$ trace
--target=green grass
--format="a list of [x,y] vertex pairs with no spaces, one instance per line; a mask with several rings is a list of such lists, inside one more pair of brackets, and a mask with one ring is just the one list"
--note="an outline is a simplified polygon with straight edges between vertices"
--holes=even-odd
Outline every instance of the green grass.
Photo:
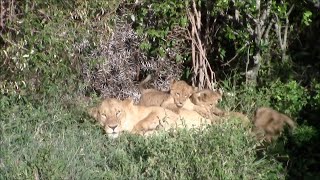
[[280,164],[269,158],[256,159],[255,142],[249,135],[248,131],[239,122],[232,120],[223,124],[211,127],[201,132],[180,130],[176,133],[161,133],[156,136],[149,138],[125,134],[116,139],[110,139],[103,133],[102,129],[87,116],[84,108],[78,107],[72,110],[63,108],[58,102],[51,102],[35,105],[24,103],[13,103],[8,100],[5,106],[1,105],[0,125],[1,129],[0,160],[0,179],[34,179],[36,175],[43,179],[283,179],[283,170]]

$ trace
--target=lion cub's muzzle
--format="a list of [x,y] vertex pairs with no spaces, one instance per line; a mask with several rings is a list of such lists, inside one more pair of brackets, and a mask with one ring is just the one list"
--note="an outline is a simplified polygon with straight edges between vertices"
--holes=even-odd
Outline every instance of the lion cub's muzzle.
[[183,107],[183,103],[180,102],[176,104],[178,108],[179,106],[179,108]]
[[179,108],[183,107],[184,103],[185,103],[186,99],[185,100],[175,101],[176,106]]
[[120,126],[117,124],[113,124],[107,125],[106,123],[105,127],[105,131],[108,135],[110,138],[115,138],[119,136],[120,130]]

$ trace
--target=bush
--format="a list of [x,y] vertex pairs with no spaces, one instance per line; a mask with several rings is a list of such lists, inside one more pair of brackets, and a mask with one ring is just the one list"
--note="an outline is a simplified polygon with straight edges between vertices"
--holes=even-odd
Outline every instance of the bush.
[[[69,2],[51,1],[49,2],[37,1],[31,2],[20,2],[17,4],[13,3],[12,12],[20,10],[19,16],[14,16],[15,20],[6,24],[7,31],[1,36],[1,44],[3,48],[0,52],[0,57],[5,60],[1,63],[0,70],[2,73],[0,77],[0,90],[1,95],[18,95],[18,97],[38,94],[32,98],[47,97],[59,93],[74,92],[80,89],[79,87],[83,84],[80,77],[81,69],[81,60],[84,58],[78,53],[84,49],[89,52],[89,47],[84,47],[86,43],[91,44],[90,49],[98,40],[96,38],[97,31],[102,31],[110,17],[106,18],[102,18],[104,11],[110,11],[116,7],[118,3],[111,1],[100,3],[99,1],[81,2]],[[101,33],[100,37],[109,33]],[[98,22],[94,18],[100,18]],[[95,59],[91,63],[95,63]]]
[[314,109],[318,109],[316,108],[320,109],[320,83],[316,83],[318,82],[315,80],[313,80],[311,84],[311,87],[312,95],[310,99],[311,103],[310,104]]
[[297,117],[299,112],[301,111],[304,106],[308,103],[309,97],[305,88],[297,83],[296,81],[292,80],[286,83],[284,83],[278,80],[272,83],[268,91],[266,90],[271,98],[272,104],[275,109],[280,111],[293,117]]
[[243,84],[236,86],[235,84],[231,84],[231,80],[227,80],[223,81],[222,86],[225,92],[224,94],[224,98],[221,104],[226,110],[229,110],[242,111],[250,115],[256,110],[256,108],[264,106],[270,106],[270,98],[264,89],[259,89],[253,86],[246,85],[244,82]]

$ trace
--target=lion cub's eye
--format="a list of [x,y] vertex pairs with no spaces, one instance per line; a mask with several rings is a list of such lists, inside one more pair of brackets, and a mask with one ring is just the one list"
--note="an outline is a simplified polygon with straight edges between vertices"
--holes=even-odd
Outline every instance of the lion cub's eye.
[[180,96],[180,93],[176,93],[177,96]]
[[118,117],[121,115],[121,111],[117,111],[116,114],[117,118]]
[[101,115],[103,118],[107,118],[107,116],[105,114],[101,114]]

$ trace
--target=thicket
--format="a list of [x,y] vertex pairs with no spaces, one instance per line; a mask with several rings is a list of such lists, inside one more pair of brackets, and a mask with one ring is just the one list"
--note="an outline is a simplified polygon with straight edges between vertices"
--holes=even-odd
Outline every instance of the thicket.
[[[269,160],[256,167],[252,158],[257,156],[248,150],[249,161],[240,159],[240,163],[251,162],[248,172],[255,168],[265,176],[277,174],[281,171],[266,169],[275,157],[279,161],[272,167],[276,169],[279,162],[288,170],[287,178],[312,177],[319,177],[319,151],[320,73],[319,4],[312,1],[273,1],[222,0],[214,1],[190,0],[186,1],[101,1],[95,0],[59,1],[55,0],[41,1],[21,1],[10,0],[1,2],[0,25],[1,29],[0,44],[0,77],[1,147],[8,147],[9,151],[1,149],[0,166],[4,176],[19,173],[29,173],[16,177],[21,178],[43,173],[43,177],[50,177],[53,173],[48,171],[51,165],[44,163],[47,170],[39,168],[43,159],[61,160],[70,156],[60,158],[56,156],[59,148],[64,146],[53,143],[63,132],[74,138],[65,139],[71,143],[71,152],[79,153],[81,148],[77,149],[82,137],[87,135],[99,144],[105,139],[95,126],[89,123],[85,111],[87,105],[92,103],[100,97],[112,97],[125,98],[130,96],[139,99],[139,93],[136,84],[148,74],[153,74],[152,86],[166,91],[171,78],[181,78],[200,88],[213,88],[222,87],[227,94],[222,104],[223,108],[246,112],[251,115],[255,108],[262,106],[270,106],[289,115],[300,125],[290,136],[283,136],[280,140],[263,151],[263,157]],[[120,152],[118,161],[126,164],[121,167],[103,160],[110,158],[107,153],[95,158],[97,162],[90,161],[96,168],[108,164],[115,175],[123,176],[123,170],[127,168],[133,175],[137,172],[143,173],[152,162],[134,159],[141,156],[140,151],[134,158],[137,149],[123,150],[124,146],[130,147],[129,141],[124,141],[108,152],[113,153]],[[165,155],[178,157],[188,155],[183,147],[193,143],[195,151],[199,151],[203,148],[209,151],[220,146],[203,146],[191,135],[185,134],[172,146],[164,145],[170,152],[176,145],[182,148]],[[165,172],[175,173],[176,178],[190,177],[201,178],[197,173],[203,170],[188,166],[197,159],[174,162],[167,162],[159,156],[164,168],[171,163],[182,163],[195,174],[184,174],[182,169],[166,169]],[[161,154],[157,149],[161,142],[170,144],[171,138],[164,140],[160,137],[152,141],[138,139],[133,140],[157,154]],[[26,162],[27,156],[35,149],[41,149],[48,152],[32,159],[40,163],[27,163],[20,169],[15,169],[13,163]],[[49,136],[48,144],[43,147],[34,147],[38,143],[30,138],[38,135],[42,140]],[[82,162],[80,157],[76,156],[78,161],[73,161],[73,165],[54,165],[58,171]],[[205,172],[207,176],[225,177],[226,168],[220,172]],[[234,148],[242,149],[241,142],[249,148],[253,146],[245,137]],[[163,170],[159,168],[159,172],[152,171],[144,177],[158,177]],[[210,133],[199,137],[215,137],[218,143],[223,140]],[[197,153],[193,158],[199,158],[200,164],[207,161]],[[242,133],[230,134],[230,138],[240,138]],[[141,164],[130,168],[130,160]],[[95,150],[99,152],[105,147],[100,144]],[[22,156],[17,159],[13,158],[15,151]],[[235,166],[230,166],[230,173],[235,174]],[[242,177],[257,177],[250,172]],[[90,128],[89,132],[85,133],[82,128]],[[59,131],[59,126],[67,131]],[[35,169],[40,172],[34,174]]]

